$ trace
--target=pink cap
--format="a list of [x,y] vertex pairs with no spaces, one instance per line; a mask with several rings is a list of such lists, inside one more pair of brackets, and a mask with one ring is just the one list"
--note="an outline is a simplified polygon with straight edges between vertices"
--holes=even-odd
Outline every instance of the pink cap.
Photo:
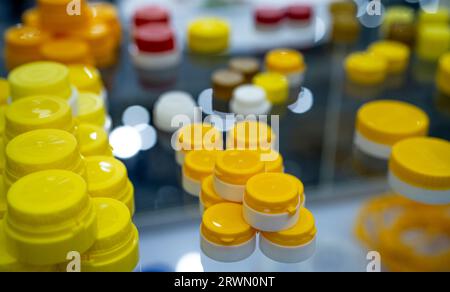
[[286,11],[283,9],[274,7],[262,6],[264,7],[260,7],[256,8],[255,13],[255,19],[256,23],[261,24],[270,25],[274,25],[278,24],[282,21],[283,21],[286,16]]
[[154,5],[149,5],[151,6],[145,6],[140,8],[135,12],[134,19],[134,23],[136,27],[151,23],[156,23],[169,24],[170,20],[170,12],[166,9],[162,7]]
[[137,46],[140,52],[153,53],[158,53],[167,52],[171,51],[175,49],[175,35],[173,31],[169,26],[162,24],[148,24],[136,28],[134,35],[134,39]]
[[311,20],[313,14],[313,10],[312,6],[308,5],[292,5],[288,7],[287,12],[287,17],[292,20],[297,21],[307,21]]

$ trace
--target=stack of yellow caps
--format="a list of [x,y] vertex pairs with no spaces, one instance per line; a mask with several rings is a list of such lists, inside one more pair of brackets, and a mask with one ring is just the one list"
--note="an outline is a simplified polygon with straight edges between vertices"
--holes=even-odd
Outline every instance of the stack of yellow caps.
[[195,53],[206,54],[217,54],[225,52],[228,49],[230,40],[230,26],[226,21],[219,18],[202,18],[196,20],[189,25],[188,32],[188,45],[191,51]]
[[440,91],[449,96],[450,96],[450,81],[449,83],[450,77],[450,53],[446,53],[440,58],[438,71],[436,79],[437,86]]

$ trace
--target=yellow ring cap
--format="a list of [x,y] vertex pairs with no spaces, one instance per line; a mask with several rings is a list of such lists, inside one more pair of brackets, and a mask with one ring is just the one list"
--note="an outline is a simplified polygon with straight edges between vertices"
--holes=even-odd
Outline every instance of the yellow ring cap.
[[439,90],[448,95],[450,95],[450,81],[449,83],[450,77],[450,53],[446,53],[440,58],[439,65],[438,73],[436,79],[437,85],[439,89]]
[[188,152],[192,150],[218,150],[222,149],[223,145],[222,138],[222,133],[216,128],[210,124],[200,124],[196,123],[185,126],[178,131],[178,142],[180,147],[184,152]]
[[44,96],[34,96],[21,99],[11,104],[6,111],[5,137],[8,141],[19,135],[33,130],[44,129],[58,129],[73,133],[74,127],[71,109],[66,100],[64,100],[58,97],[42,95]]
[[183,167],[183,174],[192,179],[196,181],[201,181],[214,173],[215,165],[217,156],[219,152],[218,151],[198,150],[196,151],[191,151],[186,155]]
[[82,155],[86,157],[93,156],[112,156],[112,151],[107,134],[103,128],[95,125],[89,124],[82,124],[78,126],[76,134],[80,147],[80,151]]
[[20,135],[11,140],[6,147],[6,155],[5,182],[13,183],[22,177],[28,174],[49,169],[59,169],[72,171],[82,176],[85,176],[85,165],[79,151],[77,141],[73,135],[65,131],[49,129],[31,131]]
[[194,21],[189,25],[188,32],[188,46],[192,52],[204,54],[211,54],[222,53],[228,49],[230,40],[230,26],[228,22],[219,18],[202,18]]
[[0,78],[0,105],[6,105],[10,96],[10,90],[8,81],[2,78]]
[[20,66],[11,72],[8,78],[9,84],[10,84],[11,96],[14,101],[24,97],[32,96],[42,94],[54,95],[67,100],[71,97],[72,91],[69,79],[69,72],[67,67],[61,64],[52,62],[36,62]]
[[42,57],[46,60],[51,61],[57,62],[69,65],[72,64],[93,64],[91,52],[89,47],[87,43],[81,40],[73,39],[60,39],[56,40],[49,41],[42,45],[41,50]]
[[266,232],[260,233],[264,238],[272,242],[281,246],[295,247],[307,244],[312,241],[316,237],[317,231],[313,214],[305,208],[301,208],[300,213],[299,220],[293,228],[279,232]]
[[372,53],[362,52],[358,52],[349,55],[345,62],[345,67],[347,74],[348,78],[353,82],[357,84],[368,85],[374,85],[379,84],[384,82],[386,78],[388,70],[388,64],[386,60],[378,57]]
[[265,171],[265,166],[260,159],[261,154],[259,152],[247,150],[227,150],[218,154],[215,169],[215,176],[223,182],[235,185],[245,185],[250,178]]
[[97,226],[98,230],[95,245],[82,256],[81,267],[81,272],[132,272],[138,264],[139,260],[139,235],[137,229],[132,222],[129,210],[124,204],[116,200],[108,198],[96,198],[92,199],[97,215]]
[[265,154],[271,159],[264,161],[265,165],[265,171],[269,173],[283,173],[284,171],[284,160],[281,154],[276,151],[272,150],[272,151],[262,154]]
[[207,209],[214,205],[225,202],[225,200],[219,196],[215,190],[214,185],[213,175],[210,175],[203,180],[201,188],[200,196],[200,200],[206,210]]
[[41,46],[50,39],[50,35],[47,33],[39,29],[34,27],[24,26],[18,25],[20,26],[15,26],[7,30],[5,34],[5,48],[13,53],[17,53],[34,56],[39,56],[38,54],[40,46]]
[[8,205],[8,212],[5,218],[4,227],[8,244],[14,256],[21,262],[34,265],[50,265],[64,262],[68,253],[72,251],[83,253],[93,245],[96,237],[97,227],[96,216],[92,202],[88,195],[86,183],[82,177],[70,171],[58,170],[49,170],[31,174],[21,179],[14,184],[9,191],[7,199]]
[[416,106],[403,102],[397,101],[381,100],[367,103],[359,109],[357,114],[356,129],[360,134],[370,141],[380,144],[391,146],[404,139],[419,136],[427,136],[429,128],[429,119],[426,113]]
[[419,23],[420,25],[425,24],[440,24],[447,25],[450,21],[450,13],[448,9],[442,8],[444,9],[439,9],[436,11],[432,13],[422,10],[419,14]]
[[393,147],[392,155],[389,163],[389,167],[393,174],[408,184],[422,188],[434,190],[450,190],[450,145],[449,141],[433,138],[418,137],[405,140],[398,143]]
[[424,60],[433,61],[437,60],[444,54],[449,51],[450,47],[450,28],[447,24],[445,25],[432,24],[430,25],[426,25],[419,28],[417,44],[417,53],[419,57]]
[[270,126],[263,122],[255,121],[243,121],[235,124],[229,133],[229,141],[227,147],[233,149],[243,150],[247,149],[251,150],[264,149],[271,149],[273,142],[276,138],[275,134]]
[[256,236],[256,231],[243,219],[243,209],[242,205],[233,203],[221,203],[208,208],[205,212],[202,219],[201,232],[204,237],[209,241],[218,245],[227,246],[234,246],[243,244],[251,240]]
[[388,65],[388,72],[393,74],[404,72],[409,64],[410,56],[410,51],[409,47],[400,42],[390,41],[380,41],[373,44],[369,47],[369,51],[379,57],[386,58]]
[[261,73],[256,75],[253,80],[254,85],[262,87],[266,92],[268,100],[274,104],[281,104],[287,101],[289,94],[289,83],[287,78],[283,75],[278,73],[272,72],[267,72],[265,73]]
[[304,60],[303,54],[299,52],[294,50],[284,49],[278,49],[272,51],[267,54],[266,59],[266,67],[268,71],[280,73],[284,75],[288,75],[294,73],[303,72],[306,70],[306,66]]
[[87,92],[80,92],[78,96],[78,114],[77,118],[80,123],[84,123],[93,124],[102,127],[105,125],[106,119],[106,112],[104,102],[102,98],[98,94]]
[[68,65],[69,72],[69,76],[71,84],[75,86],[80,92],[90,92],[98,94],[101,94],[104,89],[103,81],[102,81],[100,73],[95,67],[84,65]]
[[131,214],[134,214],[135,209],[134,198],[134,188],[128,177],[127,170],[124,164],[115,158],[106,156],[92,156],[86,158],[86,168],[88,187],[88,191],[92,197],[99,197],[112,198],[120,201],[127,206]]
[[280,173],[265,173],[256,175],[249,179],[246,186],[246,190],[244,198],[245,203],[251,208],[262,213],[267,213],[278,214],[287,212],[287,213],[291,214],[295,213],[298,209],[300,201],[300,194],[303,193],[303,184],[295,177],[291,175]]

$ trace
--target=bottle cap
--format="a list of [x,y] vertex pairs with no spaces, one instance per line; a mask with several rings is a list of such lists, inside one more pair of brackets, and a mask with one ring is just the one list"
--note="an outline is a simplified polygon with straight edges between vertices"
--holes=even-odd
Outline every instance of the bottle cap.
[[279,24],[285,19],[286,15],[286,11],[283,9],[275,7],[265,6],[260,6],[262,7],[257,7],[255,10],[255,20],[257,24],[266,25],[277,25]]
[[260,153],[255,151],[243,150],[227,150],[218,154],[215,169],[215,176],[222,181],[229,184],[238,185],[245,185],[250,178],[257,174],[264,172],[265,168],[260,159]]
[[140,51],[146,53],[159,53],[166,52],[174,50],[176,46],[174,33],[171,28],[165,25],[159,24],[146,24],[148,25],[141,26],[135,29],[134,36],[135,42],[139,50]]
[[380,41],[373,44],[369,47],[369,51],[379,57],[385,58],[387,60],[388,68],[388,72],[393,74],[404,72],[409,64],[410,56],[410,51],[409,47],[399,42],[391,41]]
[[78,114],[77,118],[80,123],[84,123],[93,124],[102,127],[105,125],[106,119],[106,112],[103,99],[97,94],[88,92],[80,92],[78,98]]
[[196,20],[189,25],[188,32],[188,46],[192,52],[204,54],[212,54],[221,53],[229,48],[230,34],[230,26],[228,22],[219,18],[202,18]]
[[101,78],[100,72],[94,67],[86,65],[68,65],[69,71],[69,76],[71,84],[75,86],[79,91],[90,92],[100,94],[104,88],[103,82]]
[[287,16],[290,20],[295,21],[300,21],[302,22],[311,21],[313,14],[313,8],[309,5],[292,5],[287,8]]
[[47,60],[61,63],[70,65],[71,64],[93,64],[93,61],[89,45],[85,42],[81,40],[73,39],[59,39],[55,40],[49,41],[42,45],[41,50],[42,57]]
[[294,73],[303,72],[306,68],[303,55],[299,52],[294,50],[284,49],[277,49],[277,50],[270,51],[266,57],[266,66],[269,71],[280,73],[284,75],[288,75]]
[[287,78],[283,75],[278,73],[272,72],[268,72],[264,73],[260,73],[254,77],[253,81],[254,84],[263,88],[266,92],[268,100],[275,104],[281,104],[285,102],[288,98],[289,94],[289,83]]
[[229,133],[229,141],[234,144],[228,144],[228,148],[233,148],[241,150],[246,149],[252,150],[265,149],[270,149],[273,142],[276,138],[275,134],[270,126],[263,122],[255,121],[243,121],[235,124]]
[[137,9],[134,15],[134,25],[137,27],[148,24],[163,24],[168,25],[170,22],[170,12],[166,9],[160,6],[152,5],[148,5],[150,6],[141,7]]
[[112,150],[109,144],[108,136],[103,128],[92,124],[82,124],[78,126],[77,133],[77,140],[79,141],[81,154],[86,157],[93,156],[112,156]]
[[388,67],[387,61],[383,58],[378,57],[372,53],[362,52],[356,52],[358,53],[353,53],[346,58],[345,65],[346,69],[348,78],[353,82],[358,84],[367,85],[373,85],[382,83],[386,78]]
[[225,200],[219,196],[215,190],[213,181],[214,177],[213,175],[210,175],[203,180],[201,188],[200,196],[200,200],[206,210],[207,209],[214,205],[225,202]]
[[245,77],[241,73],[234,71],[221,69],[213,73],[212,79],[214,96],[216,98],[224,100],[229,100],[232,98],[234,90],[245,82]]
[[213,174],[218,153],[218,151],[212,150],[213,151],[203,150],[195,150],[197,151],[192,151],[187,154],[184,161],[183,170],[183,174],[196,181],[202,181],[207,177]]

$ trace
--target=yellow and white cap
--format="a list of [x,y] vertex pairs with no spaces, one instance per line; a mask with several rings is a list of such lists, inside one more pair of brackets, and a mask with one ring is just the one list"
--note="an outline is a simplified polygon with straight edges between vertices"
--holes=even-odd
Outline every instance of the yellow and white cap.
[[391,149],[394,144],[407,138],[427,135],[429,128],[429,119],[426,113],[416,106],[401,101],[379,100],[380,101],[369,102],[360,108],[357,115],[355,139],[355,143],[361,150],[370,155],[384,159],[388,159],[391,153]]
[[19,135],[33,130],[44,129],[57,129],[66,131],[72,133],[74,132],[74,123],[72,117],[72,113],[71,109],[66,101],[59,97],[47,95],[43,95],[39,96],[33,96],[20,99],[14,102],[7,108],[5,118],[5,138],[8,141]]
[[203,54],[216,54],[224,52],[228,49],[230,40],[230,31],[231,29],[229,23],[225,20],[218,18],[208,17],[198,19],[190,23],[188,30],[188,46],[192,52]]
[[389,180],[391,187],[398,193],[416,201],[432,204],[450,204],[450,142],[436,138],[418,137],[404,140],[396,144],[393,148],[389,164],[390,175]]
[[299,52],[294,50],[286,49],[278,49],[269,52],[266,57],[266,69],[271,72],[275,72],[280,73],[284,75],[288,75],[305,71],[306,67],[303,55]]
[[254,85],[259,86],[265,90],[267,95],[268,100],[274,104],[282,104],[288,100],[289,94],[289,82],[287,78],[283,75],[279,73],[273,72],[264,72],[266,73],[261,73],[255,76],[253,80]]
[[13,101],[26,97],[42,94],[57,96],[67,100],[72,96],[72,90],[69,78],[69,71],[67,67],[61,64],[52,62],[36,62],[24,65],[17,68],[10,73],[8,80],[10,85],[11,95]]
[[236,123],[229,133],[227,147],[228,149],[247,150],[257,150],[261,149],[265,150],[269,150],[272,148],[272,144],[275,140],[276,136],[272,129],[268,124],[264,122],[254,121],[250,120]]
[[182,181],[183,185],[183,189],[188,193],[194,196],[198,197],[200,193],[201,189],[201,182],[207,177],[213,174],[214,172],[216,160],[219,151],[214,150],[210,151],[206,150],[198,150],[196,151],[192,151],[187,154],[184,161],[183,170],[182,168],[183,177]]
[[109,143],[108,135],[105,130],[101,127],[91,124],[82,124],[78,126],[76,134],[80,147],[80,151],[82,155],[87,157],[92,156],[112,156],[112,149]]
[[201,187],[200,198],[200,202],[203,209],[202,212],[212,206],[217,205],[217,204],[226,202],[225,200],[218,195],[214,188],[214,182],[213,184],[214,179],[212,174],[203,180]]
[[77,119],[81,125],[83,123],[98,125],[96,126],[104,127],[106,120],[106,114],[105,105],[103,99],[97,94],[89,92],[80,92],[78,96],[78,114]]
[[60,169],[74,172],[84,177],[85,175],[85,164],[83,159],[80,154],[77,141],[73,135],[65,131],[49,129],[31,131],[20,135],[10,141],[6,148],[5,185],[7,189],[16,181],[22,177],[28,174],[49,169]]
[[450,81],[449,83],[450,77],[450,53],[447,53],[441,56],[439,63],[439,67],[436,79],[436,82],[439,89],[441,91],[447,95],[450,95]]
[[265,171],[271,173],[283,173],[284,171],[284,160],[281,154],[274,150],[271,150],[271,151],[263,153],[261,154],[267,156],[267,160],[264,156],[260,156],[265,164]]
[[11,188],[7,196],[8,211],[4,219],[4,228],[8,251],[21,262],[33,265],[50,265],[62,263],[66,260],[67,254],[72,251],[84,253],[94,244],[97,232],[97,225],[96,214],[91,200],[88,194],[86,183],[82,177],[70,171],[58,170],[49,170],[31,174],[17,181]]
[[92,197],[101,197],[112,198],[120,201],[128,207],[130,213],[133,215],[135,211],[134,192],[134,188],[128,177],[127,170],[124,164],[115,158],[106,156],[92,156],[86,158],[86,166],[88,189],[89,192]]
[[378,58],[375,54],[366,52],[356,52],[358,53],[353,53],[348,56],[345,62],[345,67],[347,74],[348,79],[353,82],[357,84],[368,85],[376,85],[384,82],[386,78],[388,70],[388,65],[387,61],[383,58]]
[[410,58],[410,48],[404,44],[399,42],[393,41],[380,41],[373,44],[369,47],[369,51],[379,57],[387,59],[388,68],[388,72],[395,74],[400,73],[405,71],[408,65]]
[[262,232],[260,238],[260,248],[264,254],[275,261],[287,263],[293,263],[305,261],[313,255],[315,251],[315,242],[317,231],[313,214],[305,208],[300,209],[300,216],[298,221],[292,228],[277,232]]
[[97,215],[97,228],[98,230],[95,243],[82,257],[81,264],[81,272],[132,272],[138,264],[139,260],[139,236],[137,228],[132,222],[129,211],[125,205],[119,201],[109,198],[96,198],[92,199]]
[[80,92],[90,92],[98,94],[101,94],[104,89],[103,81],[102,81],[100,73],[96,68],[91,66],[77,64],[79,65],[72,65],[68,66],[69,72],[69,76],[71,84],[75,86]]

